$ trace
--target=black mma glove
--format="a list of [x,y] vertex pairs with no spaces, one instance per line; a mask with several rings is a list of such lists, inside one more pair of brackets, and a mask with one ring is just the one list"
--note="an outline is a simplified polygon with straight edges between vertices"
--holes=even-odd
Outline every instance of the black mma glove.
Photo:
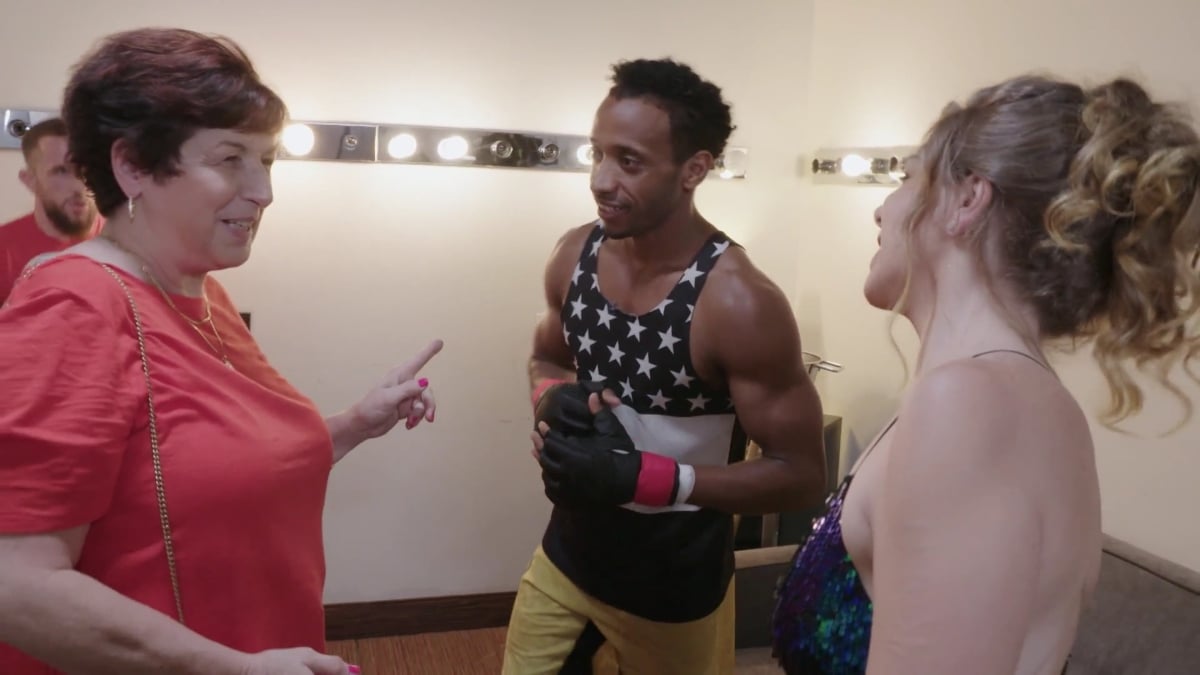
[[638,451],[613,411],[607,407],[592,418],[593,433],[586,435],[569,435],[552,428],[545,438],[540,457],[546,494],[554,503],[572,508],[620,505],[633,502],[649,506],[664,506],[674,503],[679,489],[679,465],[672,459],[652,453]]
[[588,406],[588,399],[591,393],[599,394],[603,389],[603,383],[587,381],[583,382],[558,382],[535,392],[537,398],[534,402],[534,428],[538,430],[539,422],[546,422],[551,428],[570,435],[589,434],[592,430],[592,415]]

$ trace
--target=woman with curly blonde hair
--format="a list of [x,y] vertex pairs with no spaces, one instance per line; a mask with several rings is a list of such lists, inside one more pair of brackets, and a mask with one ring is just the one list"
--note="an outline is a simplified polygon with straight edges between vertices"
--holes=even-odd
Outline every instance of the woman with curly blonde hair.
[[1188,119],[1176,108],[1153,101],[1141,86],[1123,78],[1092,88],[1029,75],[987,88],[944,112],[906,168],[908,178],[875,212],[880,242],[864,287],[869,303],[909,319],[922,343],[915,374],[895,418],[860,458],[797,555],[781,590],[775,618],[775,651],[788,673],[920,673],[924,675],[1050,675],[1062,672],[1074,639],[1081,611],[1098,578],[1102,543],[1100,498],[1093,444],[1086,415],[1046,361],[1042,346],[1057,338],[1090,344],[1112,392],[1108,424],[1138,412],[1143,396],[1126,365],[1150,366],[1161,379],[1200,348],[1195,326],[1199,282],[1194,266],[1200,227],[1200,141]]

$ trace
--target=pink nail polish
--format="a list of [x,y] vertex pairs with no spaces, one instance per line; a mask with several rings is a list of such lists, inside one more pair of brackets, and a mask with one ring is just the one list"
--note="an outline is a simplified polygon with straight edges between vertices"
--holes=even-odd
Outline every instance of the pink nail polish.
[[414,427],[414,423],[410,420],[406,422],[406,429],[410,430]]
[[356,665],[348,665],[348,671],[352,674],[357,675],[361,673],[361,668]]
[[419,386],[423,388],[428,386],[429,380],[426,378],[420,378],[418,381]]

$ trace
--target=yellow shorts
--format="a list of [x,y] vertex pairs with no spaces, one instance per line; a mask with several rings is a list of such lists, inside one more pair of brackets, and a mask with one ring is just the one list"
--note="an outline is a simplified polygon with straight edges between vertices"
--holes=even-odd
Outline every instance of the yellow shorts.
[[[711,614],[698,620],[681,623],[654,622],[624,612],[588,596],[560,571],[538,547],[521,581],[508,628],[502,675],[574,675],[581,673],[604,675],[731,675],[734,671],[734,586],[732,578],[722,604]],[[583,643],[600,640],[604,642],[584,666],[579,668],[577,642],[583,653],[592,654]],[[565,668],[569,658],[573,664]]]

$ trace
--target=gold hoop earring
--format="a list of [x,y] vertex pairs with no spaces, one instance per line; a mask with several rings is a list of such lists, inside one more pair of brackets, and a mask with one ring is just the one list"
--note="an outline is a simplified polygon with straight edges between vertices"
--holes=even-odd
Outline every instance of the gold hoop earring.
[[130,197],[127,202],[128,206],[128,211],[129,221],[131,225],[135,220],[135,207],[134,203],[135,199],[132,197]]

